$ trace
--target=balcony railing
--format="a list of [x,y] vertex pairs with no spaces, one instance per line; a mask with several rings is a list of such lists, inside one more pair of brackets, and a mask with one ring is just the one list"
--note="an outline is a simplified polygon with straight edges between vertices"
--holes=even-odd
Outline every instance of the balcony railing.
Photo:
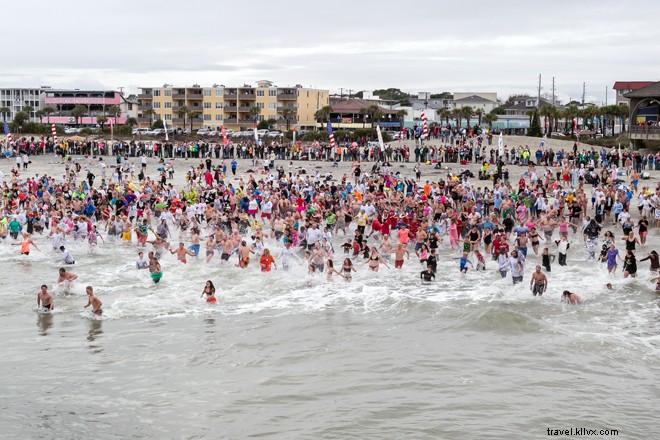
[[202,100],[203,98],[203,96],[200,92],[200,94],[189,94],[187,95],[187,99],[192,99],[199,100],[197,99]]
[[138,99],[149,99],[149,100],[153,99],[153,95],[149,94],[138,94]]
[[239,109],[238,108],[237,106],[227,105],[225,106],[224,107],[224,111],[228,111],[235,112]]
[[235,93],[225,93],[224,96],[225,99],[235,99],[239,96]]
[[185,99],[186,95],[184,94],[172,94],[172,99],[181,99],[181,100]]
[[252,107],[253,106],[239,106],[238,109],[239,112],[249,112]]
[[277,99],[282,100],[296,100],[297,98],[296,94],[292,93],[283,93],[277,95]]
[[635,125],[629,127],[629,133],[631,138],[636,139],[644,138],[649,139],[660,139],[660,126],[633,126]]

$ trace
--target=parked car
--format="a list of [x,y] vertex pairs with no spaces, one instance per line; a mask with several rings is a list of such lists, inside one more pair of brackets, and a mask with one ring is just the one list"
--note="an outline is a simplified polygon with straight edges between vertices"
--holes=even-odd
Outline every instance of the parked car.
[[553,137],[565,137],[565,135],[563,133],[559,132],[552,132],[551,135]]
[[402,138],[403,137],[403,133],[400,131],[395,131],[393,132],[388,132],[390,136],[393,140],[398,140]]
[[207,136],[212,137],[217,137],[221,135],[220,131],[215,130],[211,130],[207,135]]
[[132,130],[132,134],[135,135],[147,135],[150,130],[147,128],[135,128]]
[[265,134],[267,135],[264,136],[271,138],[277,138],[283,136],[283,133],[277,130],[272,130]]
[[161,128],[157,128],[147,132],[147,135],[154,136],[164,136],[165,132],[165,129]]
[[211,130],[204,128],[201,129],[197,130],[196,134],[199,135],[204,136],[209,134]]
[[72,127],[68,127],[64,129],[65,134],[74,134],[79,133],[80,129],[78,128]]

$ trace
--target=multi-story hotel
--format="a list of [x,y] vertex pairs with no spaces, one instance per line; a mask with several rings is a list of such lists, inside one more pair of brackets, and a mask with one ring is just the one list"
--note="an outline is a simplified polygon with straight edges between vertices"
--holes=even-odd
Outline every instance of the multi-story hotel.
[[[329,104],[329,91],[302,87],[298,85],[294,87],[278,87],[269,81],[259,81],[255,87],[246,84],[241,87],[228,87],[216,84],[211,87],[202,87],[197,85],[190,87],[177,87],[166,84],[162,87],[151,88],[143,87],[138,96],[138,121],[141,127],[149,126],[156,119],[163,119],[169,128],[190,128],[191,124],[193,129],[203,128],[218,129],[224,124],[227,129],[240,130],[253,127],[255,122],[272,119],[276,120],[279,129],[287,129],[287,121],[290,127],[294,125],[300,128],[312,128],[315,124],[314,112]],[[261,110],[257,116],[252,108],[257,107]],[[183,109],[188,108],[189,114],[184,115]]]
[[43,107],[44,101],[44,88],[0,88],[0,107],[5,107],[9,109],[8,115],[4,115],[4,119],[8,122],[12,121],[16,113],[22,111],[27,107],[32,107],[29,116],[30,121],[37,122],[35,113]]

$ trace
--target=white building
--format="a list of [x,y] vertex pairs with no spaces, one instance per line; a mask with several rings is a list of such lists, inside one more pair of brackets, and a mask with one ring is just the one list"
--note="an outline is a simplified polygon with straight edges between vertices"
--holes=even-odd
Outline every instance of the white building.
[[32,110],[29,115],[30,122],[38,122],[38,118],[34,114],[39,110],[44,107],[45,91],[49,87],[43,87],[39,88],[0,88],[0,107],[7,107],[10,113],[3,118],[8,122],[12,122],[15,114],[21,111],[26,107],[31,106]]

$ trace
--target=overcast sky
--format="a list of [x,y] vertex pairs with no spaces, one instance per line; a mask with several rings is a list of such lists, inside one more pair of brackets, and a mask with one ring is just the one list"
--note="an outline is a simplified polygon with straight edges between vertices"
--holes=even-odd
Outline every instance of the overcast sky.
[[319,2],[298,0],[229,2],[215,0],[177,1],[116,0],[105,2],[73,0],[12,1],[1,8],[4,38],[0,86],[100,87],[136,91],[139,86],[236,84],[268,79],[280,86],[302,84],[339,92],[339,88],[358,90],[397,87],[407,91],[454,91],[497,92],[500,99],[521,91],[535,94],[539,75],[543,74],[543,92],[551,93],[552,76],[556,78],[556,94],[566,102],[569,98],[581,100],[582,83],[586,81],[586,100],[602,104],[609,89],[609,104],[614,100],[613,83],[617,80],[660,80],[660,1],[611,0],[531,1],[527,0],[419,1],[364,0]]

